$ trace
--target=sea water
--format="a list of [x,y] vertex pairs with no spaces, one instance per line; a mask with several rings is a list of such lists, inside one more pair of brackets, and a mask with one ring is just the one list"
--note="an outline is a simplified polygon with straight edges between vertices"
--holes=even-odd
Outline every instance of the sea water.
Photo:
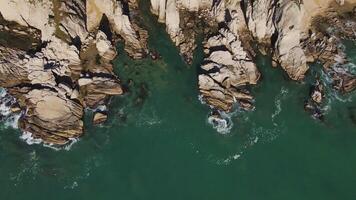
[[[110,120],[102,126],[94,126],[90,123],[92,115],[87,113],[85,121],[85,134],[80,140],[69,148],[58,151],[38,145],[29,145],[19,139],[20,131],[3,124],[0,135],[0,199],[77,199],[96,200],[100,199],[151,200],[169,199],[174,200],[218,200],[223,199],[246,200],[291,200],[310,199],[317,200],[356,200],[356,191],[354,187],[356,183],[356,114],[355,93],[340,97],[349,101],[341,101],[333,97],[328,104],[329,108],[324,121],[316,121],[303,110],[304,101],[308,98],[309,91],[312,81],[307,80],[302,83],[292,82],[280,68],[272,68],[270,56],[259,56],[256,62],[263,76],[259,84],[251,89],[256,99],[255,110],[248,112],[237,112],[230,118],[232,126],[228,132],[221,134],[208,122],[209,108],[198,100],[197,71],[203,56],[201,44],[196,51],[194,63],[190,66],[185,64],[166,33],[163,25],[157,24],[155,18],[149,14],[148,5],[143,5],[144,23],[150,34],[149,43],[150,48],[159,51],[163,59],[156,61],[148,59],[137,61],[129,59],[123,51],[123,46],[119,47],[119,57],[114,61],[116,73],[120,76],[127,93],[121,97],[114,97],[108,107]],[[355,62],[355,45],[350,42],[345,49]],[[320,69],[315,68],[316,73],[322,73]]]

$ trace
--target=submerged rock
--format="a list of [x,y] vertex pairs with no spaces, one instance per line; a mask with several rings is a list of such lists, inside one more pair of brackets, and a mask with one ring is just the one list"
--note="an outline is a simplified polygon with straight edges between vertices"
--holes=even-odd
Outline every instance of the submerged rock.
[[310,88],[310,97],[305,103],[304,107],[306,111],[310,113],[312,117],[316,119],[323,120],[323,114],[324,116],[323,110],[325,109],[323,109],[325,94],[324,87],[320,81],[321,80],[317,80],[315,84]]

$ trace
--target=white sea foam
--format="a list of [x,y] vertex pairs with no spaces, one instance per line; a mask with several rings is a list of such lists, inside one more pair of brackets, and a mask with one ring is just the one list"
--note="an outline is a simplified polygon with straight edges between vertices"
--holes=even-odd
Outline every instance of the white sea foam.
[[20,137],[20,139],[24,140],[27,144],[31,145],[36,144],[41,144],[43,141],[40,139],[36,139],[32,137],[32,133],[28,132],[25,131]]
[[271,118],[272,116],[272,121],[275,127],[276,126],[279,125],[275,122],[275,118],[281,113],[282,109],[281,105],[283,98],[284,100],[288,93],[289,92],[287,88],[283,87],[282,86],[280,93],[276,96],[275,101],[276,110],[275,111],[272,115]]
[[40,170],[39,158],[37,155],[35,150],[34,150],[28,154],[28,155],[18,167],[19,167],[18,172],[17,172],[14,174],[10,174],[10,178],[13,182],[14,180],[14,185],[16,186],[23,183],[23,181],[22,180],[27,177],[30,177],[35,180]]
[[16,114],[11,112],[11,107],[15,102],[16,104],[16,99],[8,94],[6,90],[2,88],[0,88],[0,115],[2,119],[1,120],[4,124],[5,128],[12,128],[17,129],[18,127],[18,121],[22,114],[23,113],[16,113]]
[[198,95],[198,100],[202,103],[200,104],[204,104],[203,105],[207,103],[203,100],[203,95]]
[[94,111],[101,111],[102,112],[107,111],[107,106],[105,105],[101,105],[97,107]]
[[70,141],[67,145],[64,146],[64,150],[68,151],[71,150],[72,146],[81,140],[78,138],[70,138],[69,137]]
[[36,145],[41,144],[45,147],[52,149],[56,151],[64,150],[68,151],[71,150],[72,146],[80,140],[76,138],[69,138],[70,142],[62,147],[56,146],[58,145],[50,144],[43,143],[43,140],[41,139],[37,139],[32,136],[34,134],[24,131],[20,137],[20,139],[21,139],[29,145]]
[[212,125],[214,129],[216,129],[218,133],[223,134],[229,134],[233,126],[233,122],[232,122],[231,118],[234,114],[235,113],[230,113],[228,114],[224,112],[220,112],[219,110],[219,116],[210,115],[208,118],[208,123]]

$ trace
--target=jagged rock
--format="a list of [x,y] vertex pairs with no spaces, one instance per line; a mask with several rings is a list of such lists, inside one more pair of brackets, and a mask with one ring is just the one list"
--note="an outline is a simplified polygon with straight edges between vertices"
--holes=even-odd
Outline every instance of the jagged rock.
[[313,118],[321,120],[323,119],[323,114],[324,116],[323,109],[323,101],[325,96],[324,87],[322,83],[321,83],[319,79],[317,79],[316,83],[311,87],[310,92],[310,98],[306,101],[304,106],[305,110],[309,112]]
[[[218,36],[210,37],[205,46],[205,48],[210,56],[205,59],[204,63],[201,67],[203,71],[199,76],[199,89],[203,99],[205,101],[211,106],[219,110],[222,110],[227,112],[231,111],[233,104],[239,102],[247,102],[252,101],[253,97],[246,92],[242,87],[251,84],[256,84],[260,76],[260,74],[251,59],[241,46],[241,42],[237,36],[225,29],[221,29]],[[252,108],[245,103],[243,103],[243,108]]]
[[54,20],[49,17],[54,15],[53,12],[53,5],[52,1],[48,0],[35,1],[31,0],[2,0],[0,3],[0,12],[6,21],[13,21],[23,26],[30,26],[35,28],[41,31],[42,40],[45,41],[52,37],[55,31],[55,27],[53,21]]
[[104,15],[106,16],[113,31],[124,39],[125,43],[125,49],[131,57],[136,58],[141,58],[145,56],[147,52],[147,32],[130,21],[128,14],[124,12],[122,3],[126,3],[121,1],[111,0],[87,0],[86,8],[87,12],[87,26],[89,31],[95,30],[99,25]]
[[83,123],[82,119],[83,115],[83,106],[78,101],[69,99],[65,96],[60,94],[52,89],[33,89],[30,87],[17,87],[9,89],[10,94],[16,97],[21,107],[27,107],[26,113],[20,118],[20,127],[26,132],[31,132],[34,139],[40,139],[49,144],[63,145],[69,142],[72,138],[76,138],[82,135],[83,129]]
[[[312,24],[313,28],[303,41],[303,48],[308,56],[309,58],[309,62],[319,61],[323,64],[323,69],[332,81],[333,88],[343,93],[351,92],[356,89],[356,75],[351,72],[347,67],[350,61],[347,58],[342,47],[342,39],[356,40],[356,36],[353,31],[353,30],[356,25],[355,14],[350,13],[350,17],[348,18],[341,16],[334,12],[329,12],[328,14],[315,18]],[[335,29],[326,29],[322,27],[335,27]]]
[[31,81],[26,77],[28,77],[28,73],[27,69],[24,65],[25,61],[21,60],[21,57],[25,57],[25,52],[20,50],[17,50],[1,46],[0,47],[0,56],[1,60],[0,65],[0,85],[3,87],[12,87],[22,83],[28,83]]
[[306,58],[303,50],[300,45],[301,35],[301,27],[303,23],[301,16],[303,16],[305,12],[303,6],[300,6],[301,3],[294,1],[284,1],[280,3],[280,7],[276,10],[276,14],[275,18],[279,19],[277,22],[276,28],[278,32],[278,38],[276,42],[276,52],[279,62],[282,67],[287,73],[291,79],[295,80],[299,80],[303,79],[306,72],[309,68],[306,62]]
[[260,43],[267,43],[270,45],[272,35],[276,32],[276,28],[274,24],[273,18],[275,14],[275,10],[274,3],[275,5],[275,0],[260,0],[258,1],[254,1],[250,3],[247,3],[246,10],[247,21],[248,27],[252,34],[252,35],[258,39]]
[[58,8],[58,12],[56,12],[57,17],[60,18],[59,30],[57,29],[58,32],[60,30],[68,36],[73,40],[78,39],[82,42],[84,42],[88,36],[89,33],[86,28],[86,22],[85,24],[86,18],[86,0],[66,0],[62,1],[58,1],[57,4]]
[[95,112],[94,115],[93,120],[93,124],[97,125],[100,124],[101,124],[107,121],[107,114],[106,114],[102,112]]
[[106,34],[99,30],[96,36],[96,46],[98,53],[102,58],[108,60],[106,61],[110,61],[114,59],[117,55],[116,49],[113,47],[111,43],[107,38]]

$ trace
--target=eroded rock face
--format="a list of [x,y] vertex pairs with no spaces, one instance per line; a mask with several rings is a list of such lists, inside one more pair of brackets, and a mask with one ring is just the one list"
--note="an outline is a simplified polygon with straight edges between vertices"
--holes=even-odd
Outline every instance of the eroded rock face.
[[270,39],[275,32],[276,28],[273,22],[273,18],[275,14],[276,9],[274,4],[277,2],[274,0],[260,0],[258,1],[249,2],[251,1],[246,2],[247,5],[245,5],[246,9],[246,19],[248,26],[249,29],[254,37],[258,39],[261,43],[265,42],[269,44],[270,46]]
[[[99,27],[101,21],[104,14],[106,16],[109,22],[110,27],[112,28],[113,32],[119,35],[124,39],[125,43],[125,49],[131,57],[136,58],[140,58],[144,57],[147,53],[147,39],[148,35],[146,31],[141,28],[136,24],[131,22],[130,19],[129,13],[125,13],[123,7],[126,1],[107,0],[87,0],[86,8],[87,12],[87,26],[89,31],[92,31]],[[126,2],[127,6],[135,6],[132,0],[130,4]]]
[[199,76],[199,87],[203,100],[216,109],[225,111],[226,112],[230,112],[234,103],[240,102],[241,106],[246,109],[250,109],[253,107],[251,103],[253,98],[244,87],[245,86],[251,84],[256,84],[260,76],[256,66],[241,45],[239,38],[227,29],[221,29],[217,35],[208,39],[207,43],[205,45],[205,49],[208,56],[204,61],[204,63],[201,68],[203,72]]
[[[33,43],[10,43],[5,40],[0,40],[0,87],[7,88],[8,93],[16,98],[18,103],[17,108],[21,109],[23,113],[19,121],[20,127],[23,131],[26,139],[30,136],[37,141],[41,141],[47,144],[64,145],[83,134],[83,117],[85,108],[95,109],[105,106],[111,96],[119,95],[123,93],[118,77],[114,74],[111,62],[117,54],[114,44],[116,39],[120,37],[124,39],[126,44],[126,49],[133,58],[140,58],[145,55],[147,34],[129,19],[129,13],[125,13],[121,1],[107,0],[106,2],[91,0],[77,0],[59,1],[43,0],[39,1],[27,0],[21,1],[5,0],[0,2],[0,23],[0,33],[5,34],[10,38],[19,38]],[[94,123],[105,122],[104,117],[100,116]],[[128,6],[135,7],[135,1],[130,1]]]
[[275,45],[276,52],[279,62],[281,66],[287,73],[291,79],[296,80],[302,80],[306,72],[309,68],[307,64],[305,55],[303,50],[300,45],[301,33],[301,27],[303,22],[301,16],[303,16],[305,11],[299,2],[290,0],[291,1],[282,1],[279,8],[277,9],[275,17],[278,21],[276,27],[278,34],[278,38]]
[[25,113],[21,118],[20,123],[20,128],[32,134],[33,138],[42,140],[46,143],[62,145],[67,143],[72,139],[80,137],[83,132],[83,123],[82,119],[83,115],[83,105],[76,99],[70,99],[51,88],[34,89],[31,87],[16,87],[9,89],[9,90],[12,95],[17,98],[21,106],[26,106],[27,109]]

